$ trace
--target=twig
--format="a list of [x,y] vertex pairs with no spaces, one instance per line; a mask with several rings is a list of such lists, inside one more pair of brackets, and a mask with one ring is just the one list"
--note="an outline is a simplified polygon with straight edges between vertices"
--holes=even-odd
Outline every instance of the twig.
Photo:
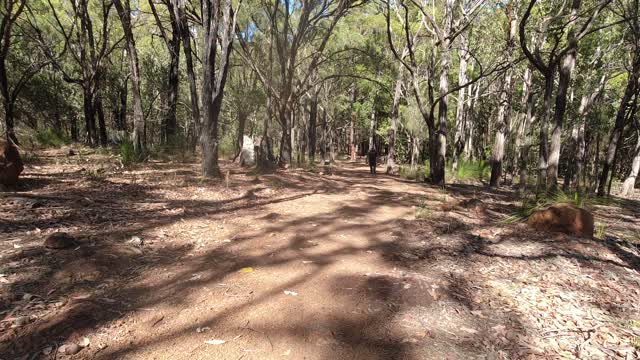
[[574,332],[579,333],[589,333],[594,332],[601,326],[596,326],[598,327],[588,328],[589,329],[581,328],[573,328],[561,329],[549,330],[543,333],[542,334],[543,338],[549,338],[558,336],[562,336],[569,335],[565,333],[570,333]]

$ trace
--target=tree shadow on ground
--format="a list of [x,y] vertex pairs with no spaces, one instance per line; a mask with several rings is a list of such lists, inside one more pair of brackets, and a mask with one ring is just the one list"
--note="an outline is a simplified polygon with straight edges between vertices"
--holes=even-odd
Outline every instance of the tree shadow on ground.
[[[286,350],[286,343],[314,345],[295,349],[294,358],[420,359],[425,358],[469,358],[502,352],[514,358],[534,348],[532,338],[541,337],[541,331],[484,276],[492,268],[514,263],[535,264],[548,268],[560,259],[592,269],[632,269],[633,256],[619,256],[622,261],[599,256],[606,247],[594,241],[537,234],[519,227],[499,227],[500,233],[491,232],[497,225],[483,218],[471,223],[461,216],[476,217],[463,208],[424,220],[394,218],[372,221],[367,215],[383,209],[411,209],[422,200],[384,187],[396,180],[387,176],[364,184],[351,167],[325,177],[290,172],[263,176],[257,185],[247,176],[221,200],[170,198],[159,194],[167,184],[147,184],[105,180],[89,183],[74,189],[61,188],[39,195],[52,213],[37,212],[30,218],[1,219],[0,232],[17,239],[32,237],[22,248],[13,249],[5,242],[2,272],[13,274],[1,312],[10,317],[17,306],[26,311],[33,301],[25,298],[25,292],[45,301],[42,317],[21,328],[5,329],[0,339],[0,353],[16,356],[36,356],[45,345],[73,340],[97,329],[142,320],[141,328],[151,331],[163,321],[144,311],[165,305],[177,310],[193,306],[193,296],[204,289],[211,289],[213,297],[226,305],[219,311],[202,313],[192,323],[177,323],[170,330],[93,352],[92,358],[124,358],[161,344],[171,345],[195,333],[193,329],[208,327],[264,350],[256,358],[279,357],[273,350]],[[198,250],[194,244],[179,242],[175,245],[160,238],[150,238],[151,245],[140,248],[125,243],[132,236],[193,219],[224,220],[231,215],[261,218],[270,222],[262,229],[241,231],[227,243],[223,242]],[[326,307],[319,319],[281,319],[274,308],[266,307],[287,290],[315,282],[326,278],[336,299],[320,299],[304,306]],[[290,219],[269,210],[269,206],[300,200],[313,195],[342,194],[361,191],[361,198],[316,214]],[[270,288],[246,289],[239,283],[233,295],[232,284],[223,284],[235,274],[248,267],[266,272],[291,269],[291,274]],[[42,232],[62,227],[74,229],[82,242],[79,248],[59,253],[39,248],[42,235],[27,233],[37,226]],[[356,256],[376,256],[385,274],[352,274],[334,269],[344,260]],[[241,314],[254,314],[262,307],[272,310],[265,321],[233,328]],[[212,358],[227,358],[223,350],[209,347],[190,351],[204,351]],[[263,246],[272,234],[292,234],[272,247]],[[482,191],[465,185],[456,197],[474,196]],[[368,240],[360,244],[349,241],[348,234],[358,234]],[[221,190],[210,183],[203,183],[204,190]],[[508,194],[497,193],[496,197],[508,203]],[[424,186],[425,196],[438,190]],[[606,299],[612,296],[604,291],[596,295]],[[270,193],[275,186],[287,191]],[[495,308],[510,309],[506,312],[495,312]],[[301,260],[309,262],[301,271]],[[511,329],[511,336],[500,329]],[[329,305],[337,299],[337,308]],[[599,304],[607,312],[615,311]]]

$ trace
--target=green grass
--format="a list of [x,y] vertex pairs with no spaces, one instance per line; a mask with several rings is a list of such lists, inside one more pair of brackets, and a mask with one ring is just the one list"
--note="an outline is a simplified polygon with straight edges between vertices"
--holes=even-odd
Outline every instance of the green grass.
[[420,181],[424,181],[424,179],[428,177],[428,171],[429,170],[425,171],[425,167],[417,167],[413,168],[410,166],[401,165],[399,168],[399,176],[405,179],[409,180]]
[[137,153],[134,149],[133,143],[130,141],[125,141],[120,144],[119,150],[119,154],[122,162],[125,166],[135,163],[143,162],[147,158],[145,158],[144,154]]
[[544,209],[557,204],[570,204],[580,208],[589,209],[596,205],[603,203],[602,199],[585,194],[580,192],[566,193],[562,191],[557,191],[555,193],[524,198],[519,210],[499,222],[506,224],[512,224],[526,220],[533,212]]
[[48,129],[46,130],[40,131],[35,134],[35,140],[39,145],[47,147],[60,147],[66,144],[68,144],[68,140],[61,134],[52,129]]
[[483,160],[477,161],[470,161],[460,160],[458,163],[458,167],[456,172],[454,173],[452,168],[452,164],[448,164],[448,172],[454,174],[455,178],[459,180],[477,180],[482,181],[489,178],[491,174],[491,167],[489,162]]

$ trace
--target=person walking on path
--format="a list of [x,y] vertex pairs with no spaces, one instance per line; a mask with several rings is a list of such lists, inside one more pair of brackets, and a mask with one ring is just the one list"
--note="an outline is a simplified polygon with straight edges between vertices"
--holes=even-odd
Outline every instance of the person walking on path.
[[369,151],[367,156],[370,169],[370,173],[375,175],[376,174],[377,156],[378,155],[376,150],[373,146]]

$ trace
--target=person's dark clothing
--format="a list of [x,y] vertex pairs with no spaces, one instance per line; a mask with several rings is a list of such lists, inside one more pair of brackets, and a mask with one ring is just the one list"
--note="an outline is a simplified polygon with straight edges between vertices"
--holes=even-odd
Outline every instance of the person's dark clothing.
[[376,174],[377,156],[377,152],[375,149],[371,149],[368,153],[368,161],[370,168],[370,173],[372,174]]

